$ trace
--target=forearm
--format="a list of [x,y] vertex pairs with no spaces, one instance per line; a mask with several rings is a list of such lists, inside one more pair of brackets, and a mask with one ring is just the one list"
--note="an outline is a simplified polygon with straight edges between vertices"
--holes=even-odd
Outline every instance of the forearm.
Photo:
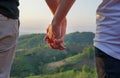
[[54,17],[52,21],[52,25],[55,26],[60,26],[60,24],[62,21],[66,16],[72,6],[75,1],[76,0],[60,0],[60,2],[56,11]]
[[[57,9],[59,4],[60,4],[60,0],[45,0],[53,15],[54,15]],[[61,36],[65,36],[64,35],[66,31],[66,26],[67,22],[65,17],[61,22],[58,22],[62,25],[59,25],[62,30],[61,35]],[[57,25],[58,27],[58,24]]]
[[59,1],[61,0],[45,0],[50,9],[53,14],[54,15],[59,4]]

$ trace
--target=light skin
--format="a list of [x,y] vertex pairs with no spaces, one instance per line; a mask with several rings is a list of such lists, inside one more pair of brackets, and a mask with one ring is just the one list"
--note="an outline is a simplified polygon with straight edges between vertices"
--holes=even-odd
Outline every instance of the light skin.
[[46,37],[45,36],[45,41],[47,41],[50,47],[54,49],[63,50],[65,49],[64,44],[63,46],[64,40],[64,38],[66,30],[67,21],[66,20],[66,16],[72,6],[75,1],[76,0],[46,0],[46,2],[48,5],[50,9],[54,16],[52,22],[48,27]]
[[[58,49],[62,50],[65,49],[64,44],[63,46],[64,39],[64,35],[66,31],[66,27],[67,21],[65,17],[61,22],[59,26],[56,27],[57,31],[54,31],[58,34],[61,34],[53,37],[57,38],[54,40],[56,41],[53,41],[51,40],[53,35],[50,35],[50,33],[53,33],[49,31],[48,33],[48,30],[52,30],[51,27],[51,25],[48,26],[47,30],[47,34],[45,38],[45,41],[47,41],[50,47],[56,49],[56,48],[58,45],[58,43],[60,48]],[[53,15],[54,15],[57,9],[60,2],[60,0],[45,0],[51,11]],[[62,31],[61,33],[61,29],[65,29]]]

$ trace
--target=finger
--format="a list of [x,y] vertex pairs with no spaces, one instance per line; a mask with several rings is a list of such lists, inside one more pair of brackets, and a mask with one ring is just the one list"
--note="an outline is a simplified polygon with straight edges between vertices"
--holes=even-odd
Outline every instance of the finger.
[[54,40],[54,44],[57,45],[57,49],[62,50],[66,49],[65,48],[64,44],[63,46],[64,39],[60,38],[62,39],[56,39]]
[[49,39],[47,35],[44,37],[44,41],[48,41]]
[[54,49],[59,49],[59,45],[58,45],[53,42],[49,43],[48,43],[51,48]]
[[47,42],[51,48],[54,48],[54,44],[53,40],[48,38],[48,41]]
[[62,39],[56,39],[54,40],[55,44],[59,44],[64,42],[64,40]]
[[60,43],[58,47],[59,49],[60,50],[64,50],[65,48],[65,47],[62,42],[61,45]]
[[58,49],[55,44],[51,43],[48,45],[53,49]]
[[64,50],[65,49],[65,45],[64,47],[63,43],[55,44],[55,42],[52,46],[55,48],[53,49]]
[[50,26],[50,25],[49,25],[46,31],[48,34]]
[[48,35],[49,37],[49,27],[50,27],[49,25],[46,31],[46,36],[44,38],[45,41],[48,41],[49,39]]

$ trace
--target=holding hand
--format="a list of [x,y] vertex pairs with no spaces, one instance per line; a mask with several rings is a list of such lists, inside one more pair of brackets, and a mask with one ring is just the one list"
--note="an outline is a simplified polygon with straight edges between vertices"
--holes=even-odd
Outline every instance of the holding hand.
[[45,38],[45,42],[46,40],[47,42],[51,48],[55,49],[64,50],[65,48],[63,44],[64,40],[64,35],[62,34],[63,30],[62,32],[62,27],[60,26],[53,27],[52,25],[49,25],[47,29],[47,33]]
[[66,22],[67,24],[66,20],[66,16],[72,6],[75,1],[76,0],[46,0],[46,2],[48,5],[50,9],[54,16],[52,21],[51,25],[49,25],[47,30],[47,34],[45,38],[45,41],[47,41],[50,47],[54,49],[64,50],[65,48],[63,44],[64,40],[64,38],[66,30]]

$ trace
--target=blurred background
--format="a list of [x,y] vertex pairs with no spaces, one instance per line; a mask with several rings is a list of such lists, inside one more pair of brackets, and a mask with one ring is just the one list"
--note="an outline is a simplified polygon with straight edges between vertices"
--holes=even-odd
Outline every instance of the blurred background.
[[66,46],[66,49],[62,51],[58,50],[54,50],[50,48],[46,42],[42,39],[44,38],[47,26],[50,24],[53,17],[47,5],[44,0],[20,0],[20,7],[19,5],[20,13],[20,19],[21,23],[20,30],[20,35],[17,43],[16,52],[11,72],[11,78],[97,78],[97,77],[94,60],[94,51],[93,40],[95,35],[94,33],[96,29],[96,10],[101,1],[102,0],[76,0],[75,4],[73,6],[67,16],[68,23],[67,28],[67,33],[65,37],[64,45]]
[[[20,8],[19,6],[20,12],[20,19],[21,21],[20,34],[39,33],[45,33],[47,27],[50,23],[53,17],[47,5],[44,0],[20,0]],[[67,33],[73,32],[76,31],[81,31],[79,32],[86,31],[90,31],[95,32],[96,25],[95,22],[96,14],[96,10],[101,1],[102,0],[76,0],[76,1],[70,11],[67,16],[68,22]]]

